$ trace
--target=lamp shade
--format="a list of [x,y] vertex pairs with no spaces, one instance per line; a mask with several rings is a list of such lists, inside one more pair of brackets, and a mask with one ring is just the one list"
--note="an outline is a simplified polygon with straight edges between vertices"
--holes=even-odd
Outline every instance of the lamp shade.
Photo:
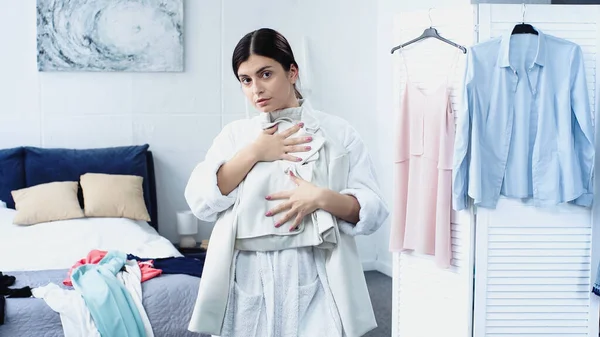
[[177,230],[179,235],[193,235],[197,234],[198,230],[197,219],[194,214],[190,211],[182,211],[177,213]]

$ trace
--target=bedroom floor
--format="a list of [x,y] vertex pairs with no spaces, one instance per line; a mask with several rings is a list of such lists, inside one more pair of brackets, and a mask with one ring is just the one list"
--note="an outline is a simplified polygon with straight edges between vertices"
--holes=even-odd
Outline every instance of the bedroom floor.
[[386,275],[376,271],[366,271],[365,275],[370,295],[378,325],[379,326],[362,337],[387,337],[391,336],[392,310],[392,279]]

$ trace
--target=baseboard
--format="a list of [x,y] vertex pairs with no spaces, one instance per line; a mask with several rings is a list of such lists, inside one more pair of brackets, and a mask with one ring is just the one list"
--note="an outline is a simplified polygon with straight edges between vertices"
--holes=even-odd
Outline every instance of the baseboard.
[[362,262],[362,266],[364,271],[370,271],[377,270],[377,261],[375,260],[367,260],[369,261],[364,261]]
[[379,260],[375,261],[375,270],[376,270],[390,277],[393,277],[393,268],[392,264],[391,264]]
[[362,262],[362,266],[364,271],[378,271],[390,277],[392,277],[393,273],[393,269],[392,265],[378,260],[367,260],[369,261],[364,261]]

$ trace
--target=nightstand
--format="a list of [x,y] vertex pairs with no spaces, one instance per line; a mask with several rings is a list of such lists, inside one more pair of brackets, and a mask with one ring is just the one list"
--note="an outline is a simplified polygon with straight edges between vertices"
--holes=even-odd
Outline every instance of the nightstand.
[[206,253],[206,249],[202,247],[201,248],[201,243],[197,243],[195,247],[190,247],[182,248],[178,246],[180,245],[176,243],[174,245],[179,252],[183,255],[187,257],[190,257],[204,260]]

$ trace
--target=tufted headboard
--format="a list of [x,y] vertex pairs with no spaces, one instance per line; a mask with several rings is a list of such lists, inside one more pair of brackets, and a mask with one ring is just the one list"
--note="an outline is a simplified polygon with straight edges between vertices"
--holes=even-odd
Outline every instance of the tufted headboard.
[[[138,175],[144,178],[143,186],[145,203],[151,218],[150,225],[158,230],[158,214],[155,174],[153,155],[148,144],[141,145],[103,148],[81,149],[53,148],[22,147],[7,149],[0,149],[0,200],[6,201],[8,208],[15,208],[10,191],[56,181],[78,181],[81,175],[87,173],[125,174]],[[79,194],[80,202],[83,208],[83,197],[80,189]]]

